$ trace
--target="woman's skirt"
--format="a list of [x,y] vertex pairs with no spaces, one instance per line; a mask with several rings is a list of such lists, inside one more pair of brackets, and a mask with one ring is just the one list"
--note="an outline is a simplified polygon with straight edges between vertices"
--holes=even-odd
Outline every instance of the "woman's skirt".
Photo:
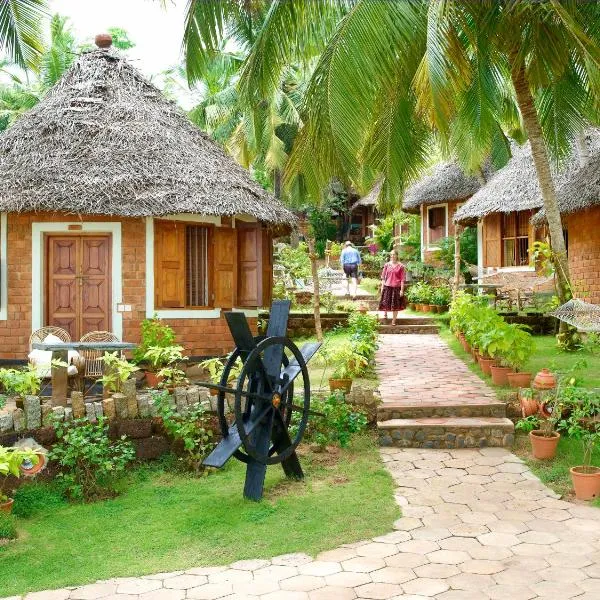
[[406,307],[406,299],[401,293],[401,287],[395,287],[383,286],[379,308],[380,311],[395,311],[404,310]]

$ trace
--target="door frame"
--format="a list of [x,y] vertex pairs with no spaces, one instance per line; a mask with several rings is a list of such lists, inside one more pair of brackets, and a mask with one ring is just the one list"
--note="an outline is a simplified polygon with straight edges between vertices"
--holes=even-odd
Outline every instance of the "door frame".
[[118,338],[122,340],[123,330],[122,314],[118,310],[118,304],[122,302],[122,239],[120,222],[90,222],[75,221],[71,222],[32,222],[32,298],[31,302],[32,316],[31,326],[33,331],[44,326],[46,290],[46,265],[47,261],[45,241],[46,234],[67,235],[102,234],[111,235],[111,315],[112,331]]
[[[68,234],[58,233],[45,233],[43,237],[44,247],[44,256],[46,260],[50,253],[50,243],[53,238],[58,238],[62,239],[75,238],[82,240],[86,238],[91,238],[108,240],[108,269],[106,279],[108,287],[108,293],[109,305],[107,309],[109,323],[106,329],[112,330],[112,311],[109,309],[112,304],[112,245],[111,241],[112,235],[107,233],[72,231]],[[44,322],[47,326],[50,320],[49,309],[50,281],[50,275],[49,268],[50,266],[46,261],[44,271],[44,296],[43,300],[44,316]],[[77,327],[80,331],[79,336],[83,335],[81,329],[83,313],[80,309],[76,317],[78,321]],[[79,290],[79,302],[83,302],[83,298]],[[83,252],[83,244],[81,244],[79,250]],[[77,258],[82,261],[83,253]],[[79,309],[83,307],[79,306]]]

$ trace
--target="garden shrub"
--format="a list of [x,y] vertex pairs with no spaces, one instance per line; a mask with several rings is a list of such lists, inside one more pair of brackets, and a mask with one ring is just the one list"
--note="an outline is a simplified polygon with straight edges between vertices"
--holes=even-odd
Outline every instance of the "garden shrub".
[[132,444],[123,436],[120,440],[110,441],[108,434],[108,422],[100,416],[95,424],[81,418],[70,422],[54,422],[58,441],[50,452],[49,457],[57,462],[60,470],[59,476],[65,484],[67,496],[73,499],[81,499],[87,501],[115,496],[113,485],[115,479],[135,457],[135,451]]
[[184,453],[180,459],[186,468],[196,474],[206,473],[202,463],[205,457],[211,452],[215,445],[209,418],[203,405],[198,403],[188,407],[186,413],[177,412],[170,395],[165,391],[154,393],[154,402],[158,409],[158,414],[162,418],[164,428],[173,439],[181,442]]
[[13,495],[14,499],[14,503],[12,513],[16,516],[22,518],[29,518],[37,514],[52,510],[65,503],[64,496],[64,490],[56,483],[49,484],[36,482],[23,485],[16,489]]
[[141,324],[141,343],[135,350],[133,354],[133,360],[137,365],[145,360],[145,355],[149,348],[154,347],[159,347],[163,348],[175,345],[175,334],[174,330],[155,315],[153,318],[143,320]]
[[301,241],[296,248],[288,245],[280,246],[275,258],[276,263],[284,268],[286,274],[293,280],[304,279],[311,276],[311,266],[307,244]]
[[364,374],[373,363],[378,346],[377,342],[378,338],[378,321],[376,316],[358,312],[354,312],[349,315],[348,322],[348,326],[352,351],[367,359],[366,365],[360,374]]
[[5,539],[14,539],[17,537],[16,520],[14,516],[10,514],[0,511],[0,540]]

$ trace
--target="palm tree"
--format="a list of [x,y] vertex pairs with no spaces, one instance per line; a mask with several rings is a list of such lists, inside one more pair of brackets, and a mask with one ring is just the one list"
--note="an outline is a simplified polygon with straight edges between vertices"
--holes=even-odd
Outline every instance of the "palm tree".
[[0,3],[0,47],[7,55],[10,61],[25,69],[37,70],[43,49],[43,43],[42,26],[44,19],[48,16],[46,0],[6,0]]

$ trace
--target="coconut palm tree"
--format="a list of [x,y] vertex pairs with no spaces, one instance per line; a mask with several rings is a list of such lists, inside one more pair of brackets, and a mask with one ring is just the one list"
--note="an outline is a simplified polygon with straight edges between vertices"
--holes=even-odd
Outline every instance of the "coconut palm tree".
[[6,54],[10,61],[25,69],[37,70],[43,49],[43,38],[42,27],[44,19],[48,16],[46,0],[7,0],[0,3],[0,47]]

